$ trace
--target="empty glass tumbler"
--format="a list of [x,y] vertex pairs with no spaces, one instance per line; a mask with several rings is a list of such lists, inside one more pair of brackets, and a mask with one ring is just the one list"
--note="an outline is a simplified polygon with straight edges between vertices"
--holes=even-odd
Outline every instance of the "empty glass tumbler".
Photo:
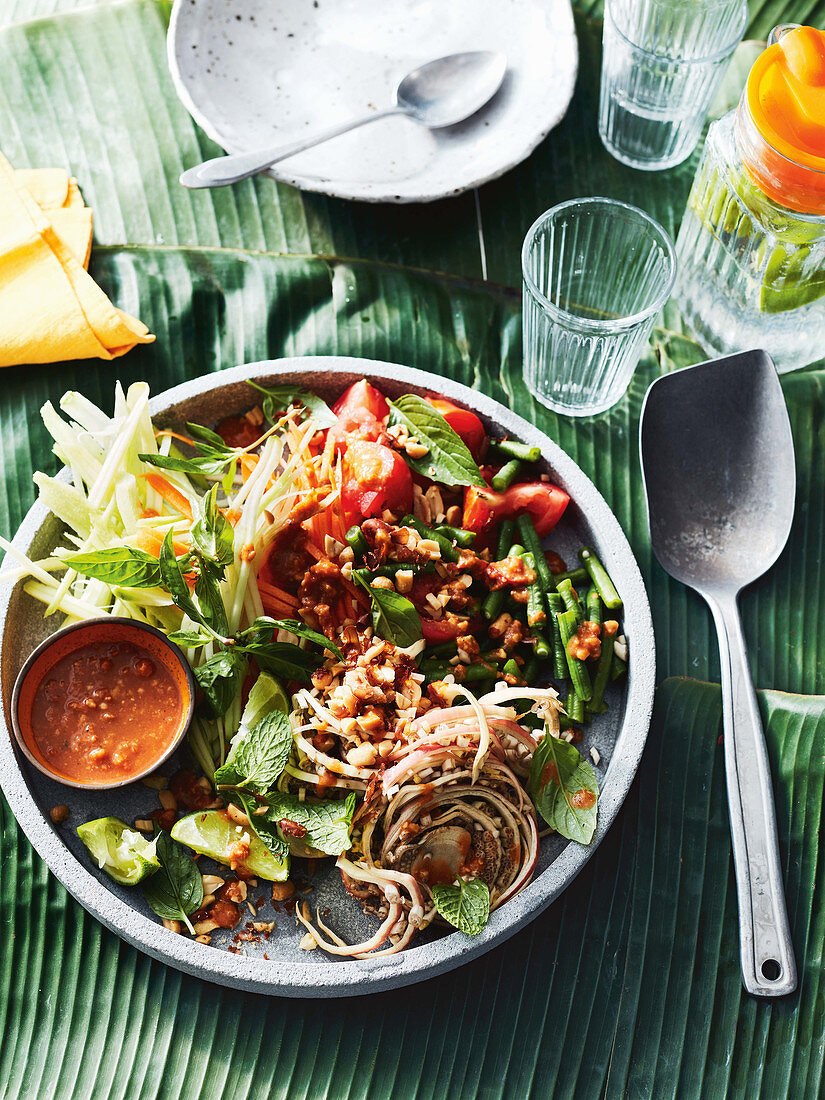
[[676,269],[673,245],[665,230],[642,210],[621,202],[599,197],[567,201],[544,213],[530,228],[522,249],[524,376],[529,390],[548,408],[567,415],[582,416],[603,412],[620,400],[626,390],[658,313],[671,293]]
[[706,114],[733,52],[742,37],[748,18],[747,0],[605,0],[599,130],[604,145],[613,156],[632,167],[649,170],[665,169],[680,163],[691,153],[700,136]]

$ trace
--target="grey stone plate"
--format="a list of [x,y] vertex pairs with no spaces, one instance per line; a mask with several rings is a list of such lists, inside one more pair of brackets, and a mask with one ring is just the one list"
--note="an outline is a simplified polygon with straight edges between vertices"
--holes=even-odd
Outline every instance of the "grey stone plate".
[[[366,376],[391,397],[407,392],[437,392],[478,412],[491,429],[540,446],[547,471],[573,498],[550,544],[569,561],[584,542],[596,548],[624,599],[624,628],[630,647],[630,670],[626,685],[609,696],[610,710],[587,729],[582,752],[595,745],[601,757],[597,772],[601,791],[597,832],[589,848],[550,836],[543,840],[536,876],[524,891],[492,915],[486,929],[476,937],[430,929],[401,954],[377,961],[331,959],[318,949],[306,953],[298,948],[301,935],[292,913],[274,911],[266,899],[257,919],[276,922],[268,940],[232,943],[237,928],[207,946],[165,930],[145,904],[139,889],[121,888],[91,866],[74,830],[83,821],[110,814],[130,821],[158,807],[156,793],[139,783],[113,791],[81,791],[62,786],[40,774],[16,751],[9,729],[8,708],[15,676],[32,647],[59,626],[57,619],[43,620],[42,606],[25,594],[20,583],[0,590],[0,667],[5,727],[0,733],[0,781],[9,804],[34,847],[63,885],[90,913],[132,945],[181,970],[230,987],[294,997],[349,996],[403,986],[449,970],[484,953],[519,930],[558,897],[592,855],[617,814],[637,770],[649,727],[655,682],[655,654],[651,615],[641,575],[621,527],[592,483],[553,441],[494,401],[457,383],[400,365],[346,357],[308,357],[259,362],[187,382],[153,398],[150,408],[157,425],[179,427],[187,420],[212,425],[225,416],[248,410],[256,398],[244,379],[295,383],[333,399],[351,383]],[[374,924],[344,892],[331,860],[322,861],[308,883],[307,902],[329,912],[327,919],[345,938],[361,937]],[[46,556],[60,539],[61,526],[39,502],[31,508],[15,537],[14,546],[35,558]],[[71,820],[57,828],[50,823],[49,809],[60,802],[70,806]],[[269,898],[267,883],[250,890],[250,899]],[[177,767],[170,760],[163,770],[170,775]],[[15,563],[7,556],[5,569]]]

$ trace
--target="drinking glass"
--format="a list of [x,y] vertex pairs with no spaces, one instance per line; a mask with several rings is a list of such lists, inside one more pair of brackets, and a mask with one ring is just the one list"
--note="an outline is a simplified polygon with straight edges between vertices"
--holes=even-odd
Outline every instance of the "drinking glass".
[[613,156],[632,167],[648,170],[664,169],[680,163],[691,153],[699,138],[706,115],[733,52],[742,37],[748,18],[747,0],[605,0],[602,72],[600,97],[599,132],[604,145]]
[[552,410],[571,416],[593,415],[607,410],[622,397],[649,336],[656,316],[670,294],[677,269],[673,245],[666,232],[656,221],[634,206],[606,198],[594,197],[563,202],[539,217],[527,233],[522,250],[524,376],[528,388],[539,401]]

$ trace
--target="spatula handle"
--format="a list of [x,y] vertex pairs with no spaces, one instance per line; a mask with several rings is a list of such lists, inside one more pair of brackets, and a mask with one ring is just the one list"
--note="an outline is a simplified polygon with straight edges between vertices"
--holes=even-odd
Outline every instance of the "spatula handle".
[[797,986],[797,973],[785,902],[774,804],[768,759],[758,706],[750,673],[736,596],[709,601],[717,627],[720,647],[725,761],[733,853],[739,908],[741,968],[744,986],[750,994],[774,997],[792,993]]

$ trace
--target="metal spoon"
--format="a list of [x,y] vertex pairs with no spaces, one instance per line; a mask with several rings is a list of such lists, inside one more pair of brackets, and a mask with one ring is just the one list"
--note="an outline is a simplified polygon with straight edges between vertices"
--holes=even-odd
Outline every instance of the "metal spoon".
[[737,605],[738,592],[773,566],[788,538],[794,509],[795,473],[793,442],[785,403],[772,359],[762,351],[749,351],[691,367],[657,378],[648,389],[641,415],[640,446],[653,550],[662,567],[674,578],[697,591],[709,604],[718,632],[721,662],[725,763],[740,924],[740,954],[743,983],[749,994],[783,996],[797,988],[797,974],[785,903],[768,758]]
[[503,52],[473,51],[450,55],[430,62],[408,73],[398,85],[394,105],[349,122],[332,127],[311,137],[266,150],[214,158],[184,172],[179,181],[190,189],[217,187],[233,183],[263,171],[275,163],[373,121],[392,115],[405,115],[431,128],[441,128],[461,122],[476,112],[490,100],[502,83],[507,67],[507,61]]

